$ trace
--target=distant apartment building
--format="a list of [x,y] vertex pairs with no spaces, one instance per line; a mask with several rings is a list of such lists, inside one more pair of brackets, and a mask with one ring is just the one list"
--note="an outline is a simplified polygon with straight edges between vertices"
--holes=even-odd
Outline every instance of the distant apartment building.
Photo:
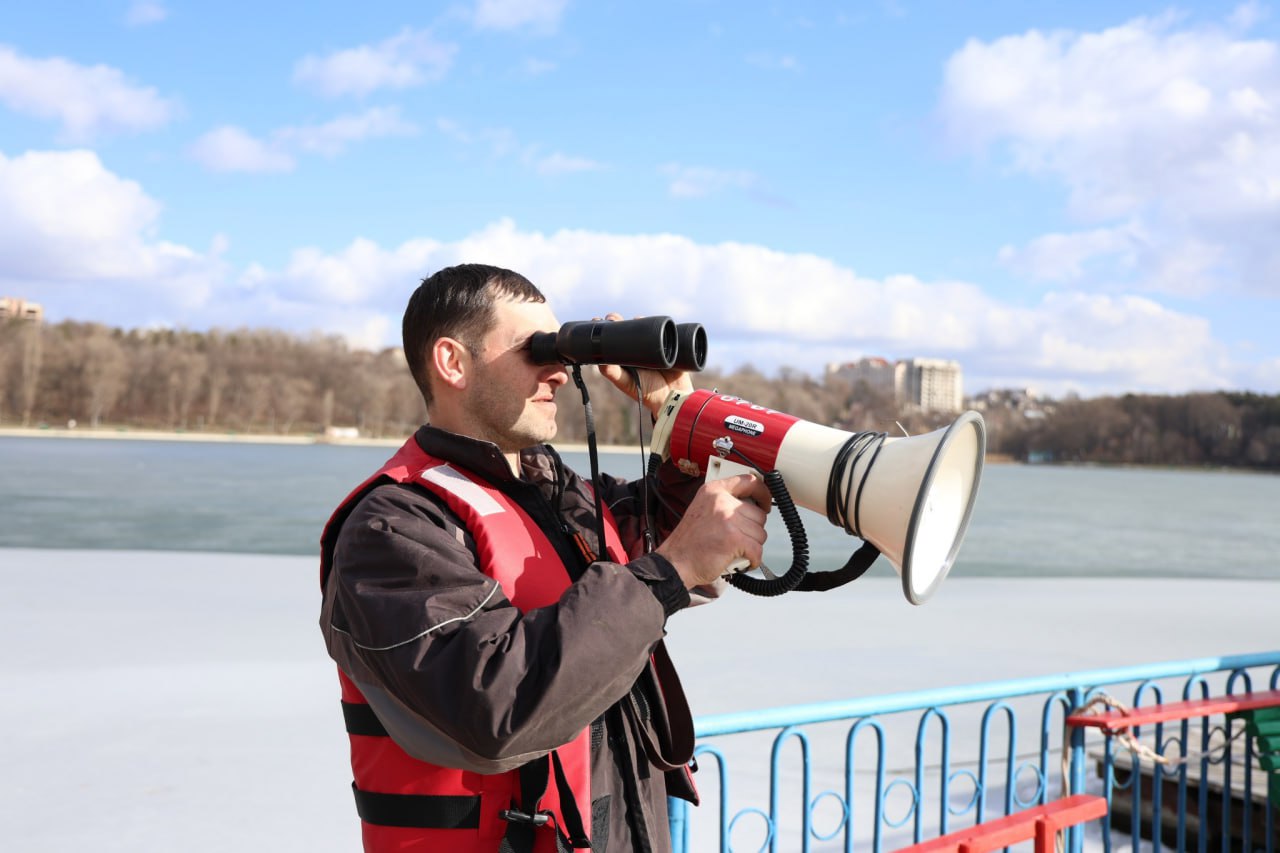
[[0,297],[0,322],[12,319],[25,320],[39,323],[43,321],[43,309],[40,304],[11,297]]
[[904,393],[900,401],[914,404],[925,410],[949,412],[963,411],[962,375],[959,363],[951,360],[931,359],[910,359],[905,361]]
[[925,410],[948,412],[963,411],[962,369],[958,362],[949,360],[918,358],[891,362],[881,357],[864,357],[856,362],[828,365],[828,371],[852,383],[865,382],[867,386],[890,396],[900,405],[913,405]]

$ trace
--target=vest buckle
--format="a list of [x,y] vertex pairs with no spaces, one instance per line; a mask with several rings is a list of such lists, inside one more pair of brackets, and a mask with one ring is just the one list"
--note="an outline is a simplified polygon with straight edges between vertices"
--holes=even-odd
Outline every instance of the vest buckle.
[[516,809],[499,810],[498,816],[502,819],[512,823],[527,824],[537,827],[545,826],[552,819],[552,814],[546,811],[542,812],[527,813]]

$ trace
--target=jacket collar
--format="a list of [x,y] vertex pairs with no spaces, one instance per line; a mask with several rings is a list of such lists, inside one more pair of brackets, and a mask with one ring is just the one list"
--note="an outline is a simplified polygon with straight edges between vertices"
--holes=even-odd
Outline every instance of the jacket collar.
[[[415,435],[416,441],[422,449],[431,455],[467,469],[496,485],[518,482],[504,455],[495,444],[444,430],[427,424],[419,428]],[[543,444],[524,449],[520,453],[520,462],[526,481],[541,485],[554,482],[557,478],[556,452],[548,445]]]

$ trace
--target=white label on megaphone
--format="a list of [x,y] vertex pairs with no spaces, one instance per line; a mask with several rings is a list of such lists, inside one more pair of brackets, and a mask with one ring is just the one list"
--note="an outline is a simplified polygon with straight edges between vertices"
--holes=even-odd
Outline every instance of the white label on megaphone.
[[724,422],[726,428],[736,433],[753,437],[761,435],[765,432],[765,426],[761,423],[734,415],[727,417]]

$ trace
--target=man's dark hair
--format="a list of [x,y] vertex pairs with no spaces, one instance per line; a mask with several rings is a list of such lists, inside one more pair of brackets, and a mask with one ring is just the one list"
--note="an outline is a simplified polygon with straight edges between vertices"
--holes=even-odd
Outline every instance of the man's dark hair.
[[494,325],[494,300],[505,297],[521,301],[545,303],[545,296],[526,277],[507,269],[481,264],[462,264],[442,269],[425,279],[410,297],[403,319],[402,334],[404,351],[409,368],[428,407],[433,397],[428,381],[427,355],[436,340],[442,337],[456,338],[473,351],[477,350],[484,336]]

